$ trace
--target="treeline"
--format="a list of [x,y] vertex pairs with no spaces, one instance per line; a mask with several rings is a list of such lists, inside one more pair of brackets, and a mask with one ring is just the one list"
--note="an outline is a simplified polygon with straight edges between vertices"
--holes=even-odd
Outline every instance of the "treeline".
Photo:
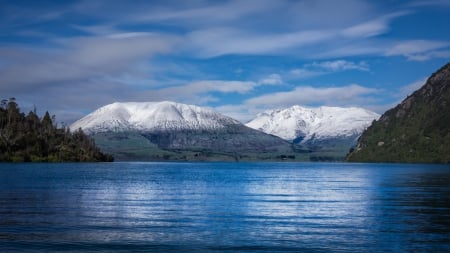
[[94,140],[83,133],[81,129],[72,132],[66,127],[58,128],[55,117],[51,117],[47,111],[42,119],[37,115],[36,110],[30,112],[26,115],[20,111],[20,108],[13,97],[8,100],[2,100],[0,106],[0,161],[5,162],[83,162],[106,161],[113,161],[113,157],[107,154],[103,154],[95,144]]

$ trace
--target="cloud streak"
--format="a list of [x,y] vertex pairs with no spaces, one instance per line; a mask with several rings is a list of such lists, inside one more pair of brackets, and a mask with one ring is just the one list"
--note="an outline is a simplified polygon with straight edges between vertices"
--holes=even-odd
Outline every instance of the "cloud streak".
[[309,64],[305,64],[300,68],[293,69],[289,71],[289,75],[293,78],[298,78],[302,79],[324,75],[339,72],[355,70],[358,71],[369,71],[369,65],[363,61],[359,62],[355,62],[344,60],[333,60],[335,61],[330,61],[314,62]]
[[244,30],[233,28],[223,27],[194,31],[187,36],[188,42],[187,51],[194,52],[201,57],[214,57],[229,54],[248,54],[252,55],[267,54],[287,54],[289,49],[307,46],[333,38],[333,31],[323,30],[302,31],[282,34],[257,34]]
[[405,57],[409,60],[418,61],[424,61],[429,59],[433,57],[446,57],[449,55],[448,50],[441,51],[441,50],[450,46],[449,42],[438,41],[422,40],[410,40],[408,41],[403,41],[395,44],[389,49],[384,53],[388,56],[395,56],[400,55]]
[[4,58],[7,63],[0,71],[2,78],[0,81],[0,86],[3,92],[10,90],[15,91],[45,84],[49,84],[79,81],[86,81],[107,76],[116,76],[128,71],[134,71],[134,66],[137,62],[147,60],[156,54],[167,52],[175,42],[175,38],[169,36],[148,34],[140,36],[115,38],[95,37],[80,38],[68,40],[62,40],[60,43],[60,48],[44,50],[19,48],[14,48],[0,49],[0,57]]
[[166,100],[168,99],[187,103],[204,104],[210,102],[214,102],[220,100],[213,93],[228,94],[239,94],[241,95],[250,93],[259,87],[269,85],[269,86],[278,85],[283,83],[281,76],[277,74],[272,74],[263,78],[256,82],[252,81],[222,80],[200,80],[185,84],[181,84],[174,86],[165,88],[155,89],[145,93],[144,98],[154,100]]
[[353,62],[344,60],[338,60],[334,61],[315,62],[306,66],[316,68],[322,69],[326,71],[334,72],[350,70],[369,71],[368,64],[364,62],[361,62],[357,63]]
[[346,85],[348,86],[334,87],[326,87],[320,88],[309,86],[303,86],[297,87],[291,91],[279,92],[272,94],[252,98],[245,101],[246,104],[255,106],[272,107],[286,107],[298,104],[305,105],[312,105],[323,104],[330,105],[359,104],[363,98],[369,95],[373,95],[379,92],[379,90],[371,88],[364,87],[357,84]]
[[[353,49],[351,55],[370,54],[382,54],[389,55],[392,42],[383,40],[374,41],[370,43],[374,49],[369,50],[363,45],[368,43],[372,37],[376,37],[389,31],[391,22],[400,17],[411,14],[411,11],[398,11],[368,20],[364,20],[359,18],[350,22],[345,26],[341,24],[334,26],[330,25],[319,27],[298,27],[296,30],[276,33],[266,31],[262,32],[257,29],[247,29],[240,27],[224,25],[206,29],[197,29],[187,35],[188,43],[187,50],[195,52],[197,56],[204,57],[213,57],[230,54],[247,54],[251,55],[268,54],[277,54],[281,55],[290,54],[295,50],[297,56],[309,58],[326,57],[335,57],[346,56],[344,52],[350,52],[350,50],[342,50],[342,45],[352,44]],[[361,49],[360,44],[364,42]]]

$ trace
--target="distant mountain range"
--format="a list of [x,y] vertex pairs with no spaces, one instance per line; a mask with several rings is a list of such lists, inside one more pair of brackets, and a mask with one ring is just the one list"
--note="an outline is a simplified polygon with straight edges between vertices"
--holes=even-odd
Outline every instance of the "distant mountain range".
[[106,152],[113,154],[117,160],[304,160],[335,160],[343,157],[365,127],[373,120],[378,118],[378,114],[359,108],[344,108],[332,107],[306,108],[298,106],[282,110],[267,111],[245,125],[236,120],[207,108],[165,101],[166,102],[124,103],[115,103],[102,107],[71,125],[72,131],[80,128],[94,137],[98,145]]
[[448,63],[430,77],[422,87],[409,96],[394,108],[387,111],[362,134],[355,149],[347,155],[347,161],[360,162],[406,162],[429,163],[450,163],[450,63]]
[[360,135],[374,120],[379,118],[379,114],[360,108],[352,107],[348,108],[336,107],[328,107],[324,106],[315,108],[303,107],[296,105],[289,108],[267,111],[257,115],[257,117],[246,124],[247,126],[279,137],[296,144],[300,144],[312,149],[323,148],[327,148],[341,144],[343,144],[345,149],[356,143],[357,139]]
[[206,108],[164,101],[164,102],[130,103],[115,103],[102,107],[71,125],[71,130],[81,128],[95,138],[98,145],[105,151],[113,154],[117,160],[258,160],[294,157],[294,150],[290,143],[277,137],[247,127],[238,121]]

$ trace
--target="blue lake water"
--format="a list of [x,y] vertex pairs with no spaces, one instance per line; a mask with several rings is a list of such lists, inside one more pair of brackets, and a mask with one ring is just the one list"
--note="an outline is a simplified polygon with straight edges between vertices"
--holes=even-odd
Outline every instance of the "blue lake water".
[[393,164],[296,163],[90,163],[84,164],[0,164],[0,252],[437,252],[450,251],[450,166]]

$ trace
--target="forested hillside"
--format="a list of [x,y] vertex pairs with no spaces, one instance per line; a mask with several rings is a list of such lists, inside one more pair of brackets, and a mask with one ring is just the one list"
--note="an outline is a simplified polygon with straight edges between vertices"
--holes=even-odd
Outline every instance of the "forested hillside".
[[0,161],[7,162],[66,162],[70,161],[75,162],[108,161],[113,161],[112,156],[104,154],[97,148],[92,138],[85,135],[81,129],[70,133],[69,128],[63,127],[58,128],[55,117],[51,117],[47,111],[41,119],[37,114],[35,110],[30,112],[26,115],[20,111],[20,108],[13,97],[8,100],[2,100],[0,107]]
[[360,138],[357,146],[347,157],[347,161],[360,162],[405,162],[428,163],[450,163],[450,63],[449,63],[436,72],[427,80],[426,84],[407,98],[394,108],[386,112],[365,131]]

